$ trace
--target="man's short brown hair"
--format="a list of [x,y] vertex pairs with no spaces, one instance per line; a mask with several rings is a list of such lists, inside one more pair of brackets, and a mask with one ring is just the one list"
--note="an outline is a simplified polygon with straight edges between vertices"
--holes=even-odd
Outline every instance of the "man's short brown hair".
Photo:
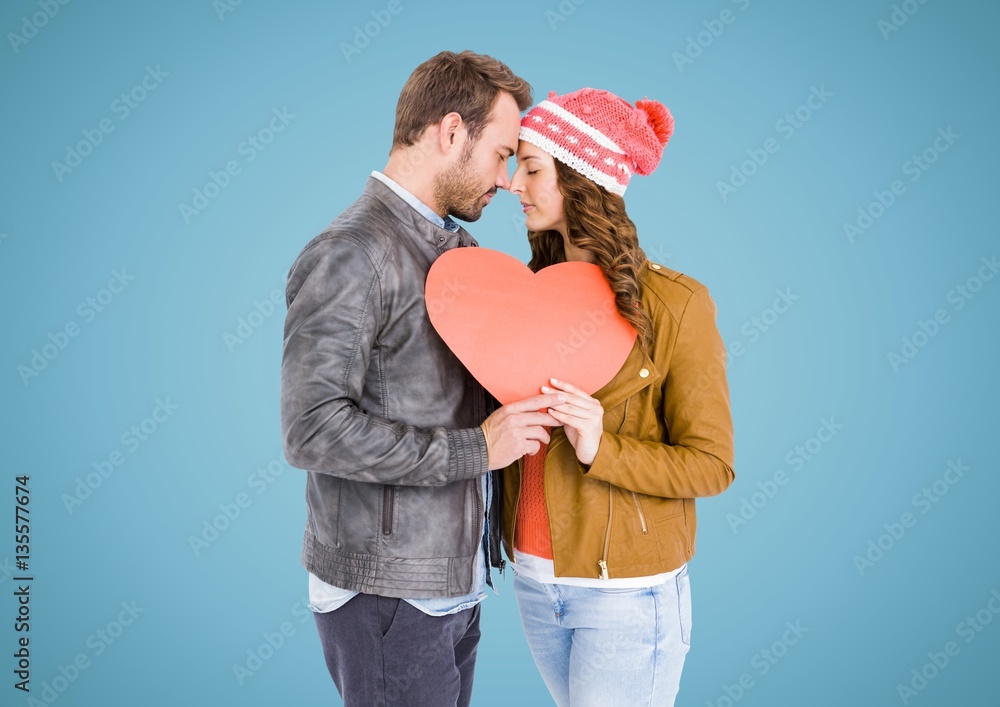
[[532,103],[531,86],[503,63],[492,57],[465,50],[458,54],[448,51],[444,51],[429,59],[415,69],[402,89],[397,104],[392,148],[415,144],[427,126],[439,122],[447,113],[456,112],[461,115],[472,143],[479,138],[488,121],[494,106],[501,92],[509,93],[515,100],[520,111],[526,110]]

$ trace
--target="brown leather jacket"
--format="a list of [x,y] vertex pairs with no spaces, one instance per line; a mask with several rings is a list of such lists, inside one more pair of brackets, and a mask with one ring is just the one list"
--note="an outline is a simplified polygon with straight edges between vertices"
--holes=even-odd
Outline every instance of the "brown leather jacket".
[[[726,351],[715,322],[716,309],[706,287],[692,278],[652,262],[642,274],[643,306],[652,319],[656,338],[649,356],[644,355],[638,340],[618,374],[594,395],[604,407],[604,431],[596,457],[589,469],[580,464],[561,427],[552,429],[545,461],[544,487],[552,542],[554,569],[556,576],[620,578],[652,575],[678,568],[694,555],[696,523],[694,498],[720,494],[733,482],[734,445],[728,386],[725,373]],[[513,559],[512,542],[522,469],[520,460],[503,470],[503,542],[509,558]]]

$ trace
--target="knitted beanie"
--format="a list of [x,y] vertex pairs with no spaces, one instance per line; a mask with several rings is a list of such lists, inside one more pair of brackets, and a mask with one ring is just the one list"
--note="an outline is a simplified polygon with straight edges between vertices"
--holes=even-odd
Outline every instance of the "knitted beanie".
[[591,88],[584,88],[561,96],[554,92],[528,112],[521,121],[519,138],[542,149],[614,194],[623,195],[633,172],[643,175],[651,174],[658,165],[663,151],[673,132],[674,120],[666,106],[654,100],[642,99],[633,105],[612,93]]

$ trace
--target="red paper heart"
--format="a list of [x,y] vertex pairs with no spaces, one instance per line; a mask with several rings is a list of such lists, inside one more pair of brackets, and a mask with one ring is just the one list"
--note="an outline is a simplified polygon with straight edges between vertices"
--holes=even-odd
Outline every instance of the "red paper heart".
[[592,394],[609,382],[625,362],[637,337],[634,329],[616,310],[613,293],[598,265],[581,262],[568,262],[549,266],[534,274],[518,259],[501,252],[479,247],[450,249],[436,260],[428,273],[424,294],[431,323],[448,346],[486,389],[504,405],[536,394],[550,377],[571,383]]

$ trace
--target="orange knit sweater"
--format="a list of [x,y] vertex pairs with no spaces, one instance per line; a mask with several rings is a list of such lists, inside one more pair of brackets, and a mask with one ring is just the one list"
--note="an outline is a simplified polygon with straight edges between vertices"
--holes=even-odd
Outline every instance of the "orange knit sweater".
[[551,538],[544,491],[544,469],[547,444],[543,443],[535,455],[526,455],[523,459],[523,475],[521,483],[514,534],[514,547],[523,552],[548,559],[552,559]]

